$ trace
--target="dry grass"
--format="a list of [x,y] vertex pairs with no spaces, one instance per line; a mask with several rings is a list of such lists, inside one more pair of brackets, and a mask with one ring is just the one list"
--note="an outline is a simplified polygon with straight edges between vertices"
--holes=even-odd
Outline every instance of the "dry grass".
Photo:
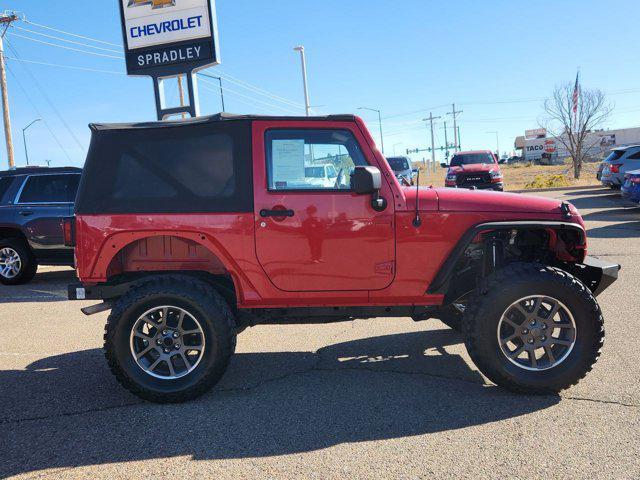
[[[579,186],[600,185],[595,176],[599,162],[592,162],[584,164],[579,181],[573,178],[573,170],[570,161],[562,165],[533,165],[522,163],[510,165],[500,165],[504,178],[505,190],[517,190],[535,188],[547,188],[553,186]],[[446,170],[438,166],[434,171],[420,164],[415,164],[420,170],[420,185],[444,186]]]

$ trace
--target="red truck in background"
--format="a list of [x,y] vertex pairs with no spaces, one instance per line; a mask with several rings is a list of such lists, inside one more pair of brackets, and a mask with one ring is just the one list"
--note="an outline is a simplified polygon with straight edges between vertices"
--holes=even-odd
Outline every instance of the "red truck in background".
[[475,151],[467,151],[455,153],[449,164],[442,164],[443,167],[448,169],[445,180],[445,187],[451,187],[474,189],[489,189],[499,191],[503,191],[504,187],[503,176],[496,156],[490,150],[479,150]]
[[[219,115],[194,119],[136,124],[92,125],[92,139],[77,198],[75,216],[65,227],[68,243],[74,244],[79,282],[69,286],[69,299],[100,299],[102,303],[82,309],[88,314],[111,309],[105,332],[105,355],[113,373],[126,388],[143,398],[159,402],[182,402],[204,393],[221,378],[234,351],[238,332],[256,324],[319,323],[374,317],[412,317],[415,321],[438,318],[462,332],[470,357],[490,380],[511,390],[528,393],[554,393],[579,381],[596,362],[603,339],[603,319],[595,297],[617,278],[619,266],[588,257],[584,222],[573,205],[545,198],[459,189],[401,186],[360,118],[348,114],[319,117],[274,117]],[[337,174],[331,185],[305,177],[314,165],[333,165]]]

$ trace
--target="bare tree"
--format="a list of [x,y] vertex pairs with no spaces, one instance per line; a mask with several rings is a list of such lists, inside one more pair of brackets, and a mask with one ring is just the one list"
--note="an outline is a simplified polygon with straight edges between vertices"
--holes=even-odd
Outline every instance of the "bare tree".
[[576,112],[574,114],[574,84],[568,83],[555,88],[552,98],[545,100],[544,108],[550,120],[546,128],[549,133],[566,148],[572,158],[575,179],[579,179],[583,162],[589,149],[593,146],[588,144],[588,134],[600,126],[608,117],[612,110],[612,105],[607,102],[604,93],[599,90],[581,90],[578,95]]

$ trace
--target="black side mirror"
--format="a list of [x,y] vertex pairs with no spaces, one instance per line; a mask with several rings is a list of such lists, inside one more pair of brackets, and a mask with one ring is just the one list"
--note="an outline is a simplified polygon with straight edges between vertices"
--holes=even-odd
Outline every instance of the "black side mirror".
[[356,166],[350,180],[351,190],[358,194],[364,195],[365,194],[372,194],[378,192],[381,187],[381,175],[380,171],[377,167],[369,166]]
[[442,163],[439,165],[443,168],[447,168],[450,166],[446,163]]

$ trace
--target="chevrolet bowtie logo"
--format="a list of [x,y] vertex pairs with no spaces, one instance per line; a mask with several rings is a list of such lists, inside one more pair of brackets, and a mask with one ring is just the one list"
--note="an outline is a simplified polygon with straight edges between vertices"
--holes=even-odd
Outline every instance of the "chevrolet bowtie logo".
[[168,7],[176,5],[176,0],[129,0],[128,7],[135,7],[139,6],[152,5],[153,10],[154,9]]

